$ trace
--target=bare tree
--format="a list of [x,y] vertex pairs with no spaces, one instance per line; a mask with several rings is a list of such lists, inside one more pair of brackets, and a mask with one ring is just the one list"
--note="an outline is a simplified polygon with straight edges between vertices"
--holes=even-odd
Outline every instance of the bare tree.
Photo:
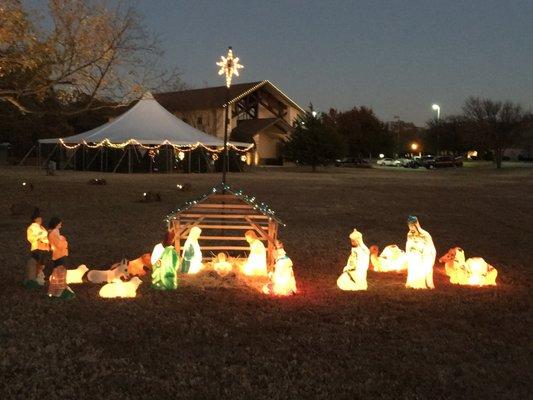
[[146,89],[156,90],[180,79],[177,71],[167,71],[159,68],[160,51],[158,38],[145,29],[140,16],[127,0],[119,0],[112,3],[106,0],[49,0],[47,11],[52,26],[49,30],[42,29],[24,8],[20,0],[3,0],[0,10],[0,95],[0,101],[10,104],[23,113],[38,113],[51,112],[46,106],[46,100],[53,98],[62,103],[61,111],[65,114],[75,114],[92,109],[126,104],[140,97]]
[[494,153],[497,168],[501,168],[501,165],[504,151],[511,146],[519,141],[521,134],[530,120],[529,114],[518,104],[510,102],[502,102],[476,97],[470,97],[466,101],[463,107],[464,115],[478,135],[478,140],[483,143],[487,143]]

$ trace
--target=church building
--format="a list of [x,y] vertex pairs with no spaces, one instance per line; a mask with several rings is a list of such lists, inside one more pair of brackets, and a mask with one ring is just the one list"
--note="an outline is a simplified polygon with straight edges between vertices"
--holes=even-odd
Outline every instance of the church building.
[[256,82],[235,84],[230,87],[229,92],[225,86],[161,93],[153,95],[157,101],[170,112],[190,125],[209,134],[223,138],[224,132],[225,107],[230,106],[229,112],[230,118],[228,130],[230,140],[255,144],[255,150],[249,160],[249,164],[258,165],[281,165],[283,161],[281,151],[282,143],[288,138],[296,118],[305,111],[277,87],[267,80]]

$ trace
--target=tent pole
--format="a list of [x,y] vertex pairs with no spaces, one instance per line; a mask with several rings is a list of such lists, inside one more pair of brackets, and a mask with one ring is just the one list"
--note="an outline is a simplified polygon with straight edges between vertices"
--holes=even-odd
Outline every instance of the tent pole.
[[117,170],[119,166],[126,154],[126,153],[124,150],[123,153],[116,165],[114,169],[113,168],[113,172],[117,172],[115,171]]
[[191,173],[192,165],[192,151],[191,149],[188,153],[188,168],[187,173]]
[[85,148],[86,147],[82,146],[82,171],[85,171]]
[[89,168],[97,157],[99,156],[99,155],[98,151],[94,156],[89,162],[86,167],[88,170]]
[[172,155],[171,150],[172,148],[169,144],[167,147],[167,163],[168,167],[167,169],[167,173],[171,173],[172,171]]
[[105,160],[105,172],[108,172],[109,156],[108,152],[108,148],[106,147],[104,147],[105,151],[104,150]]
[[175,149],[172,145],[171,147],[171,173],[175,172],[174,171],[174,167],[176,158]]
[[57,142],[51,152],[42,164],[40,164],[41,166],[46,165],[51,158],[55,152],[55,151],[58,146]]
[[104,150],[103,152],[104,148],[102,147],[101,146],[99,150],[100,156],[100,172],[103,172],[103,162],[104,160],[103,161]]
[[[75,162],[76,151],[77,153],[76,149],[71,157],[70,155],[70,158],[68,158],[64,166],[64,170],[65,169],[69,166],[71,161],[74,159],[74,164]],[[75,168],[75,163],[74,166]]]
[[35,145],[33,145],[30,149],[25,155],[20,162],[19,165],[23,165],[25,161],[33,151],[35,147]]
[[130,173],[132,172],[131,157],[131,145],[129,145],[127,150],[128,154],[128,173]]
[[38,142],[38,151],[37,164],[37,168],[40,169],[41,167],[41,144],[42,143]]

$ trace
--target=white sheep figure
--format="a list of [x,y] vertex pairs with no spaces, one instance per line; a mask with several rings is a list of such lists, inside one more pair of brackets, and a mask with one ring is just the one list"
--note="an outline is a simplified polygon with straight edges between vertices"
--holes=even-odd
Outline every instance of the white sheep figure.
[[82,279],[85,274],[88,270],[88,268],[86,265],[82,264],[83,265],[79,265],[76,269],[67,270],[66,281],[67,279],[67,284],[72,284],[83,283]]
[[133,277],[130,281],[124,282],[118,279],[113,282],[105,284],[99,291],[99,296],[105,298],[131,298],[136,297],[136,293],[138,286],[142,283],[141,279],[137,277]]
[[121,262],[112,266],[111,269],[102,271],[103,270],[90,270],[87,275],[88,280],[93,283],[110,283],[118,279],[128,276],[128,260],[124,259]]

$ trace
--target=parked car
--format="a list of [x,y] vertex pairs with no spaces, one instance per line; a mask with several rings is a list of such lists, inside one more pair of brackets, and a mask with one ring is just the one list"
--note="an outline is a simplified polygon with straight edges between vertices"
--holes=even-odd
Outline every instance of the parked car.
[[390,158],[382,158],[377,161],[377,165],[382,166],[392,166],[396,167],[402,165],[401,161],[399,160],[394,159]]
[[429,159],[424,161],[424,167],[428,169],[437,168],[462,167],[463,163],[461,157],[456,157],[456,158],[449,156],[438,156],[433,159]]
[[404,163],[403,166],[405,168],[411,168],[416,169],[422,166],[422,164],[419,159],[411,159]]
[[334,165],[337,167],[362,167],[360,168],[370,167],[370,165],[368,161],[364,159],[362,159],[351,157],[345,157],[347,158],[337,159],[335,160]]

